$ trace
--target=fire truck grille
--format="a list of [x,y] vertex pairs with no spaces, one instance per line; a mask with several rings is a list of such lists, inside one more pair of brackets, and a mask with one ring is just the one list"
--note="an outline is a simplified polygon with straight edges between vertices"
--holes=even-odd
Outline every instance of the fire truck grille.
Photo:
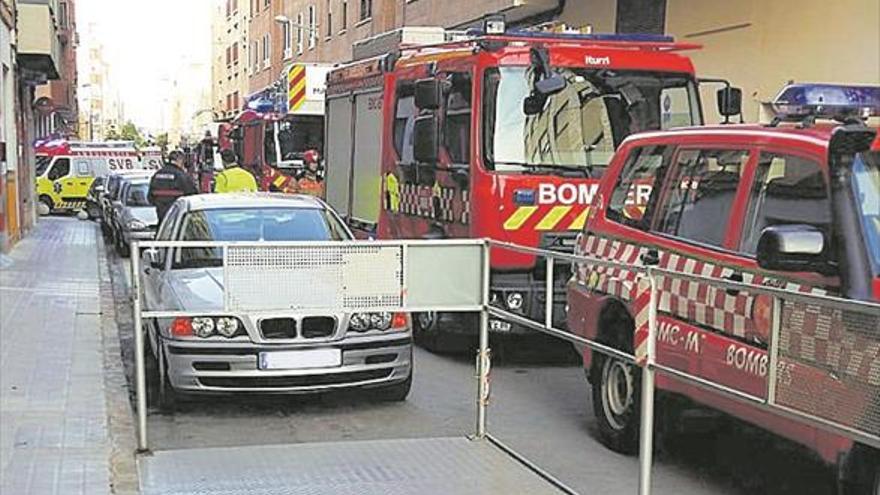
[[265,339],[292,339],[296,338],[297,332],[297,323],[295,319],[291,318],[268,318],[260,321],[260,329]]

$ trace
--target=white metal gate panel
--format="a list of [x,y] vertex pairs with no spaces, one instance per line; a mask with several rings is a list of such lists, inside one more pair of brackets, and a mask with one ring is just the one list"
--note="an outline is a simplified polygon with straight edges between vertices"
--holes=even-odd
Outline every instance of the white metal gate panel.
[[312,310],[330,311],[399,308],[404,305],[404,259],[402,246],[377,245],[376,246],[328,244],[315,246],[230,246],[226,248],[224,267],[225,310],[230,312],[243,311]]

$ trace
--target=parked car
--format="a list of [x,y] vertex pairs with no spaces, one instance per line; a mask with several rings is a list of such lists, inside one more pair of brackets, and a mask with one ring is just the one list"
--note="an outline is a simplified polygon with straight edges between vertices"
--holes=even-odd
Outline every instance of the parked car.
[[108,178],[104,193],[99,197],[101,206],[102,216],[102,229],[107,239],[112,240],[115,246],[117,236],[115,215],[120,204],[121,198],[122,188],[126,180],[132,179],[147,178],[152,176],[152,172],[135,171],[131,172],[122,172],[111,174]]
[[[158,404],[171,408],[178,393],[256,392],[280,394],[295,394],[349,388],[371,388],[380,399],[399,401],[407,397],[412,381],[412,341],[410,316],[404,313],[331,314],[292,310],[287,312],[229,314],[218,317],[159,319],[146,324],[150,349],[158,364],[152,378],[158,383]],[[175,201],[159,228],[156,240],[205,241],[344,241],[354,238],[335,211],[319,199],[307,196],[264,193],[234,194],[186,196]],[[145,310],[224,311],[222,250],[211,248],[145,249],[143,256]]]
[[114,215],[115,248],[120,256],[128,256],[132,240],[149,240],[154,239],[158,223],[157,209],[148,202],[149,178],[134,178],[125,180],[120,190],[120,199],[117,203],[118,210]]
[[[815,110],[802,110],[799,124],[748,125],[695,128],[634,135],[624,141],[599,185],[598,202],[577,243],[575,252],[637,267],[655,266],[685,273],[862,301],[880,302],[880,139],[868,150],[875,131],[851,117],[848,124],[813,122]],[[659,286],[656,362],[754,396],[767,395],[772,298],[736,290],[717,290],[706,283],[671,278]],[[880,323],[856,312],[851,319],[858,328],[845,331],[843,322],[832,325],[831,310],[817,301],[812,319],[780,323],[805,342],[780,345],[804,359],[778,362],[782,383],[796,384],[800,395],[790,395],[818,416],[843,408],[870,417],[877,414],[877,399],[856,392],[869,378],[870,365],[842,368],[841,363],[861,361],[853,352],[880,346]],[[738,402],[726,395],[665,375],[658,377],[657,386],[672,403],[697,403],[715,408],[809,447],[829,465],[838,467],[841,494],[880,493],[880,452],[845,436]],[[647,345],[647,334],[634,323],[646,312],[631,271],[612,269],[606,273],[585,263],[577,270],[568,287],[568,327],[575,333],[640,356]],[[584,365],[591,388],[601,442],[613,450],[629,454],[638,451],[640,369],[625,361],[583,349]],[[831,111],[861,115],[865,112],[830,106]],[[823,87],[807,94],[825,95],[837,93]],[[827,319],[829,327],[820,332],[817,321]],[[880,95],[870,109],[880,114]],[[640,195],[647,197],[643,207],[632,199]],[[845,95],[869,91],[854,89],[839,93]]]
[[107,178],[103,176],[95,178],[90,187],[86,196],[86,212],[90,220],[101,219],[100,197],[104,192]]

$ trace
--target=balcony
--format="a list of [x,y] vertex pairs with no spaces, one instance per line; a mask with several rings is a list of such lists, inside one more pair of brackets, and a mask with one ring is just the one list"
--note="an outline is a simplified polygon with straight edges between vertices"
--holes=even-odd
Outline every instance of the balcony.
[[62,62],[61,45],[56,26],[55,17],[57,10],[57,0],[18,0],[18,61],[27,79],[38,84],[60,77],[59,72]]

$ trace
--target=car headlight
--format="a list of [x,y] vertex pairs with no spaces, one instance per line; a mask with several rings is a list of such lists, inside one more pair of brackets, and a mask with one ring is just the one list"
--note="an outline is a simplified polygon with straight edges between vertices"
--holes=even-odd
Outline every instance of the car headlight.
[[521,309],[523,306],[524,298],[522,293],[516,292],[509,292],[506,296],[505,300],[507,308],[514,311]]
[[225,337],[229,338],[234,336],[237,332],[239,328],[239,323],[237,319],[229,317],[221,317],[216,320],[216,329],[219,334]]
[[132,230],[143,230],[147,228],[147,224],[139,220],[131,220],[128,224],[129,229]]
[[198,337],[205,338],[210,336],[214,331],[215,327],[215,323],[213,319],[209,317],[197,317],[192,319],[192,327],[194,335]]
[[372,328],[380,330],[386,330],[390,328],[392,320],[392,313],[388,312],[384,312],[380,313],[370,313],[370,324]]
[[362,332],[366,331],[370,329],[370,315],[367,313],[356,313],[351,316],[349,323],[350,329],[355,331]]

